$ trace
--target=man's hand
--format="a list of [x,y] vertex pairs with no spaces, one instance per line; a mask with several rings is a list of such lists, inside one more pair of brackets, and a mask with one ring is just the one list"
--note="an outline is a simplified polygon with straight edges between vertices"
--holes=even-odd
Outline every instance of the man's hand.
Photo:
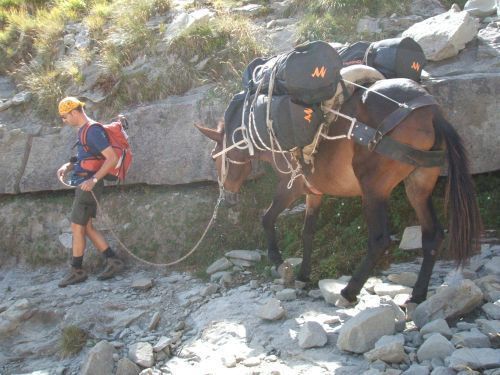
[[96,184],[92,178],[90,179],[88,179],[81,183],[79,186],[83,191],[91,191]]

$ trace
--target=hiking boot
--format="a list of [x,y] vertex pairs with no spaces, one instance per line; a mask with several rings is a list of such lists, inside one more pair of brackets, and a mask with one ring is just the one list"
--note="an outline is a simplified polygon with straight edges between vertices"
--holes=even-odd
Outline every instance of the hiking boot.
[[111,278],[116,274],[123,269],[124,265],[123,261],[115,257],[110,257],[112,258],[107,258],[106,262],[106,266],[104,270],[101,274],[98,275],[97,279],[100,280],[106,280]]
[[87,278],[87,272],[81,268],[77,268],[71,267],[71,269],[67,275],[59,282],[58,286],[62,288],[63,287],[65,287],[69,285],[80,283],[86,280]]

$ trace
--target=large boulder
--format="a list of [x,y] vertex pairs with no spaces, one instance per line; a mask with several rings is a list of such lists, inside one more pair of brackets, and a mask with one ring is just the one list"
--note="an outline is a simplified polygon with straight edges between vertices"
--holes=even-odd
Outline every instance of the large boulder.
[[463,49],[466,43],[470,42],[477,34],[479,27],[478,21],[467,12],[463,11],[461,12],[457,11],[452,7],[448,12],[429,18],[412,26],[403,33],[403,37],[411,37],[420,44],[428,60],[439,61],[457,55],[459,51]]

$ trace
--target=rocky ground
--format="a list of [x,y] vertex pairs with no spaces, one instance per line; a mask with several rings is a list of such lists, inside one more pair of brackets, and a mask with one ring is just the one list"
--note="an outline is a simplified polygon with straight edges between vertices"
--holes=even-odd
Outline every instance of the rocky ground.
[[[340,307],[334,290],[347,279],[321,280],[319,289],[308,289],[299,283],[283,286],[283,280],[263,281],[250,266],[261,257],[258,251],[232,251],[209,268],[211,282],[205,282],[185,273],[142,269],[131,262],[123,274],[110,281],[100,282],[93,273],[85,283],[61,289],[56,286],[66,269],[43,268],[32,270],[17,265],[3,266],[0,283],[0,374],[181,374],[456,374],[500,374],[500,241],[491,237],[484,240],[481,251],[462,272],[455,272],[452,262],[438,261],[431,283],[429,298],[413,311],[414,321],[406,319],[400,306],[405,301],[422,260],[394,265],[367,283],[356,306]],[[61,332],[67,326],[78,326],[89,334],[86,346],[78,355],[61,356]]]

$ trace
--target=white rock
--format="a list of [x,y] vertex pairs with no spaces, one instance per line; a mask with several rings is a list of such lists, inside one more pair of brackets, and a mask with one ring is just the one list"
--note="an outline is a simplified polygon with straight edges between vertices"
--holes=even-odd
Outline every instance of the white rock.
[[436,319],[424,325],[420,330],[420,334],[423,336],[434,333],[439,333],[446,337],[447,338],[451,338],[452,334],[452,332],[446,320],[442,319]]
[[382,296],[389,296],[392,298],[399,294],[411,294],[412,290],[412,288],[400,285],[384,283],[379,283],[374,286],[374,291],[377,295]]
[[276,299],[271,298],[266,304],[257,309],[257,314],[261,319],[268,320],[278,320],[282,318],[286,315],[286,311],[282,306],[280,301]]
[[304,323],[299,332],[298,337],[299,346],[304,349],[315,347],[320,347],[324,346],[327,342],[327,335],[325,331],[322,326],[318,323],[314,321],[311,321]]
[[342,350],[358,353],[363,353],[372,349],[376,341],[381,337],[385,335],[392,335],[395,330],[395,318],[392,309],[388,307],[380,307],[378,308],[368,309],[364,310],[349,320],[341,327],[337,343],[337,347]]
[[341,281],[334,279],[323,279],[318,282],[319,288],[326,302],[332,304],[336,305],[340,300],[345,299],[341,295],[341,290],[347,286],[347,281]]
[[417,356],[420,362],[426,360],[430,360],[436,358],[444,359],[450,355],[454,351],[454,347],[445,337],[438,333],[435,333],[428,338],[420,347],[417,352]]
[[153,349],[152,345],[146,342],[139,342],[134,344],[129,347],[129,358],[135,363],[143,367],[148,368],[154,366],[154,356]]
[[422,248],[422,243],[421,239],[422,235],[420,226],[409,226],[411,227],[406,227],[403,233],[401,241],[398,247],[403,250],[411,250],[418,249]]
[[413,288],[416,282],[418,277],[417,273],[413,272],[400,272],[402,273],[394,274],[390,274],[389,273],[388,278],[391,282],[408,287]]
[[390,363],[397,363],[406,362],[409,360],[404,350],[404,337],[401,333],[393,336],[384,336],[379,339],[375,344],[375,348],[363,354],[365,358],[371,361],[379,360]]
[[293,289],[288,288],[277,292],[276,294],[276,298],[281,301],[291,301],[297,299],[297,295],[295,290]]
[[485,265],[485,269],[488,274],[497,275],[497,277],[500,276],[500,256],[496,256],[489,260]]
[[234,258],[248,261],[253,262],[259,262],[261,259],[261,254],[257,251],[253,250],[233,250],[226,253],[225,256],[230,259]]
[[98,343],[90,350],[80,373],[82,375],[105,374],[111,374],[113,370],[114,366],[114,362],[113,355],[115,351],[114,347],[106,341],[103,340]]
[[141,278],[140,278],[133,280],[132,284],[132,288],[137,290],[141,290],[145,291],[151,289],[153,285],[153,281],[151,278],[143,277]]
[[71,249],[72,247],[72,234],[70,233],[63,233],[59,235],[59,242],[67,249]]
[[459,317],[471,311],[482,302],[483,295],[480,289],[471,280],[463,280],[459,285],[446,287],[439,290],[425,301],[418,305],[412,315],[413,320],[418,327],[422,327],[427,323],[433,320],[441,318],[446,319]]
[[496,13],[497,9],[496,0],[468,0],[465,4],[463,10],[469,12],[472,16],[479,17],[483,17],[494,14]]
[[450,11],[427,19],[412,26],[403,33],[403,37],[412,37],[422,48],[428,60],[437,61],[442,60],[457,55],[459,51],[465,48],[465,44],[472,40],[477,34],[479,27],[478,21],[467,12],[464,11],[460,12],[450,9]]
[[224,257],[217,260],[208,267],[206,271],[207,274],[211,275],[218,272],[227,270],[228,269],[232,267],[234,265],[226,258]]

